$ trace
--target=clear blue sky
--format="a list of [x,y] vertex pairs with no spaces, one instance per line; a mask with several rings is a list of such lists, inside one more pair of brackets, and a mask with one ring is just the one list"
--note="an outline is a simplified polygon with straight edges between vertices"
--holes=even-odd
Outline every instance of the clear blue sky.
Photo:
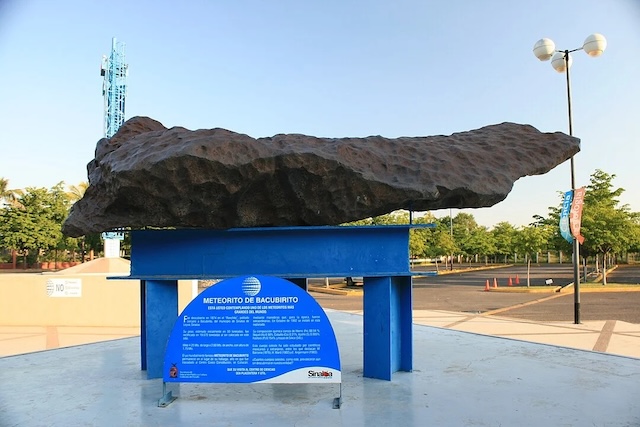
[[[126,43],[126,58],[130,70],[126,117],[141,115],[155,118],[168,127],[181,126],[191,129],[221,127],[258,137],[288,132],[331,137],[381,135],[389,137],[449,134],[507,121],[530,124],[545,132],[568,131],[565,76],[554,71],[548,62],[540,62],[531,54],[534,43],[544,36],[554,40],[558,48],[578,48],[590,33],[603,33],[609,42],[605,55],[595,59],[576,51],[571,71],[575,135],[582,139],[582,151],[576,156],[577,184],[586,185],[596,168],[617,176],[613,184],[626,190],[620,200],[640,212],[640,0],[551,0],[427,1],[423,0],[223,1],[98,1],[0,0],[0,176],[8,179],[11,188],[50,187],[63,180],[68,186],[87,180],[86,167],[103,132],[102,79],[99,74],[100,58],[110,50],[112,36]],[[505,201],[491,208],[469,210],[480,224],[490,227],[503,220],[521,226],[560,203],[558,192],[570,189],[570,170],[568,161],[546,175],[521,178]],[[438,217],[450,214],[447,209],[434,212]]]

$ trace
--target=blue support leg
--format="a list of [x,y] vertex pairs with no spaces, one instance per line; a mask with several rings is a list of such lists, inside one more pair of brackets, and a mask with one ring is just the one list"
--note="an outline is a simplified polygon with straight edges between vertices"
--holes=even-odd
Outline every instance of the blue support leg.
[[396,314],[397,318],[396,322],[397,324],[396,331],[398,332],[396,336],[392,335],[392,339],[398,342],[399,352],[395,370],[400,371],[411,372],[413,368],[412,364],[413,354],[413,345],[412,328],[413,324],[412,287],[412,277],[402,276],[404,277],[392,277],[392,286],[394,298],[397,298],[395,305],[397,308]]
[[162,378],[163,361],[166,345],[178,313],[178,293],[177,280],[146,280],[145,293],[145,317],[144,321],[145,327],[144,336],[145,336],[147,379]]
[[400,276],[396,277],[364,277],[364,377],[390,380],[394,371],[412,371],[412,300],[411,277]]
[[140,305],[141,327],[140,343],[141,347],[141,370],[147,370],[146,340],[146,281],[142,280],[140,282]]

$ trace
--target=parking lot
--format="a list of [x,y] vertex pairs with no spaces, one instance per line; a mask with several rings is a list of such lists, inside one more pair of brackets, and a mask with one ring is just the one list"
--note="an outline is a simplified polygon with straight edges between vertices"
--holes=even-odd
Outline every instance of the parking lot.
[[[572,286],[567,288],[561,293],[551,292],[557,286],[562,286],[573,282],[573,271],[570,264],[556,265],[543,265],[531,265],[530,278],[532,286],[544,286],[548,279],[553,279],[553,284],[546,293],[502,292],[493,290],[486,292],[485,287],[488,279],[492,288],[495,278],[499,288],[508,288],[509,277],[514,287],[516,278],[520,281],[520,287],[526,286],[527,266],[519,266],[425,277],[414,277],[413,298],[414,310],[441,310],[468,313],[484,313],[499,312],[500,316],[504,316],[535,321],[570,321],[574,319],[574,295]],[[581,320],[617,320],[640,324],[640,292],[594,292],[583,286],[580,296],[581,304]],[[314,297],[323,307],[341,310],[362,310],[362,295],[345,296],[314,293]],[[608,276],[608,283],[640,284],[640,266],[621,266]]]

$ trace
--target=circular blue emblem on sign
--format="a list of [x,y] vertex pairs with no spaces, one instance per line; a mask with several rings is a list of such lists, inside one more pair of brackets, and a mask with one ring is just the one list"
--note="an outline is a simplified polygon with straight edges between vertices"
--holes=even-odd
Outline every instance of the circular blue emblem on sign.
[[259,280],[255,277],[250,276],[244,279],[242,283],[242,289],[245,295],[250,296],[256,296],[260,292],[261,288],[261,284]]

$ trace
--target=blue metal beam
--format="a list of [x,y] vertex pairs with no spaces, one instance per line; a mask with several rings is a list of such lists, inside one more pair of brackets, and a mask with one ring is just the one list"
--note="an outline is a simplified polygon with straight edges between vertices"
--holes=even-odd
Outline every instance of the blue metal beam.
[[415,226],[402,226],[340,227],[284,227],[219,230],[144,230],[132,231],[131,278],[172,278],[187,279],[232,277],[249,273],[286,277],[411,276],[409,261],[409,230]]

